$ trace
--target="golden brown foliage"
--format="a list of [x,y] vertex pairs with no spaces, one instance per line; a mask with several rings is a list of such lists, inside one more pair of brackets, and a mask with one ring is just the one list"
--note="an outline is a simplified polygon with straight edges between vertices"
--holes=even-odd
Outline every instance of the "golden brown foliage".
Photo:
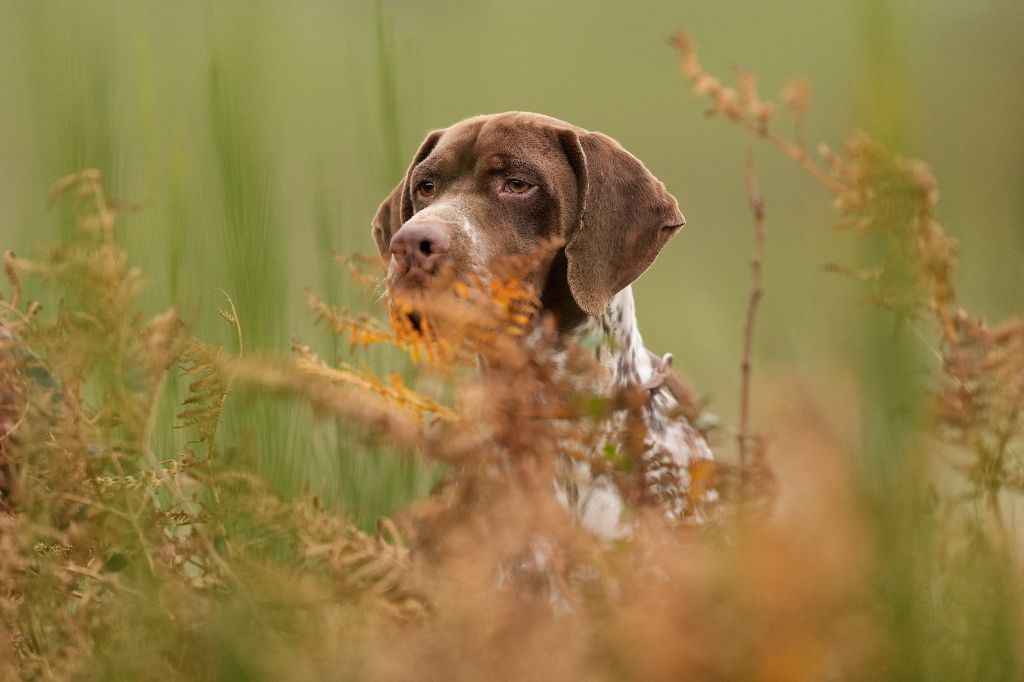
[[954,280],[958,247],[935,216],[939,197],[937,181],[925,162],[895,155],[864,132],[852,133],[838,153],[823,143],[817,150],[820,162],[810,157],[802,130],[809,103],[809,86],[805,80],[790,81],[778,99],[789,110],[796,129],[795,139],[789,139],[772,127],[778,106],[761,100],[752,74],[740,69],[737,89],[725,86],[701,67],[693,41],[682,31],[674,35],[674,43],[680,54],[683,74],[693,84],[694,94],[711,99],[710,115],[721,115],[763,138],[793,160],[833,194],[833,204],[840,217],[840,227],[862,235],[881,235],[885,245],[883,261],[866,270],[830,264],[831,270],[856,277],[871,285],[870,301],[907,318],[932,318],[938,330],[937,350],[942,359],[942,375],[936,378],[935,403],[936,427],[940,434],[969,453],[969,459],[958,466],[972,486],[972,497],[987,496],[998,527],[1004,527],[998,502],[1000,491],[1019,491],[1021,464],[1013,452],[1024,437],[1024,382],[1024,318],[1016,317],[990,328],[987,322],[972,317],[961,305]]

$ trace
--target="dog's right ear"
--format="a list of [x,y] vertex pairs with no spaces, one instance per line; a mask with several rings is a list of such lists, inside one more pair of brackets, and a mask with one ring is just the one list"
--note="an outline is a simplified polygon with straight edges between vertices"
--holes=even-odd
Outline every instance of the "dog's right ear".
[[651,266],[660,251],[685,223],[676,200],[642,163],[611,138],[601,134],[574,129],[559,130],[559,138],[577,182],[578,210],[577,222],[566,236],[567,279],[572,296],[581,310],[592,316],[601,315],[616,294],[634,281]]
[[413,209],[410,189],[408,185],[413,169],[429,155],[445,131],[437,130],[428,134],[416,153],[404,177],[379,206],[372,222],[372,234],[381,257],[385,259],[389,257],[391,237],[413,215]]

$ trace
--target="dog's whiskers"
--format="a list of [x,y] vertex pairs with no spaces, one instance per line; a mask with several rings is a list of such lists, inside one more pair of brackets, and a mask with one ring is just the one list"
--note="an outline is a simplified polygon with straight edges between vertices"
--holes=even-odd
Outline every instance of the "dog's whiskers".
[[386,271],[381,273],[374,288],[371,293],[371,297],[373,297],[373,303],[376,304],[381,302],[388,294],[388,289],[386,285],[386,279],[387,275]]

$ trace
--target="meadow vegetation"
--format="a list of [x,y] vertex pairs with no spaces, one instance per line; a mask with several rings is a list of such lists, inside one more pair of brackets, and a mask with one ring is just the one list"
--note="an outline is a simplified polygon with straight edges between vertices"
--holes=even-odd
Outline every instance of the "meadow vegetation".
[[[377,285],[379,263],[342,254],[323,291],[305,291],[309,319],[333,334],[328,355],[295,336],[291,355],[270,350],[288,326],[279,314],[284,285],[254,286],[253,273],[274,272],[285,237],[274,237],[274,201],[262,190],[272,170],[215,71],[211,96],[231,258],[230,289],[216,309],[223,332],[216,343],[200,334],[171,291],[157,315],[143,312],[144,280],[123,246],[122,226],[147,210],[108,197],[101,170],[84,170],[58,181],[53,192],[68,223],[62,240],[33,258],[6,253],[0,394],[0,675],[10,679],[921,679],[1018,679],[1024,670],[1018,536],[1007,511],[1024,488],[1018,453],[1024,439],[1024,318],[989,323],[965,308],[956,287],[957,247],[936,217],[937,181],[927,166],[858,131],[837,146],[808,144],[809,83],[793,80],[772,101],[761,97],[753,74],[742,69],[728,86],[704,68],[688,35],[673,36],[684,77],[711,113],[778,150],[832,201],[839,227],[864,244],[865,263],[822,265],[857,281],[874,312],[863,337],[865,376],[815,381],[793,374],[754,383],[738,428],[719,425],[696,397],[686,408],[720,453],[720,465],[693,471],[695,508],[711,485],[721,498],[702,523],[669,527],[637,491],[640,389],[599,398],[570,380],[596,371],[588,347],[571,348],[564,373],[520,343],[537,303],[517,279],[528,258],[499,263],[495,280],[460,286],[461,304],[430,310],[436,329],[411,330],[398,314],[390,324],[331,299],[336,277],[363,291]],[[580,530],[555,502],[549,484],[559,458],[590,451],[609,422],[625,424],[627,438],[603,463],[636,508],[635,533],[609,547]],[[289,434],[315,431],[365,468],[317,468],[338,486],[281,485],[268,462],[306,456]],[[384,502],[355,488],[390,460],[398,492]],[[756,222],[772,238],[772,198],[751,189],[750,243]],[[548,564],[537,567],[525,550],[541,538],[549,545]],[[475,370],[478,356],[486,358],[487,378]]]

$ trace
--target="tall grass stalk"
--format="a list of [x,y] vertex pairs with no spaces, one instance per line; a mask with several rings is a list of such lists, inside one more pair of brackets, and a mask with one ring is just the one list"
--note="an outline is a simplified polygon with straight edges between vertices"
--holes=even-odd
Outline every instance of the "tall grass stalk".
[[[881,602],[887,610],[888,646],[905,654],[890,656],[892,679],[909,680],[929,677],[926,650],[931,628],[925,607],[936,568],[928,557],[934,556],[933,530],[921,505],[928,476],[926,420],[927,398],[925,381],[932,358],[920,339],[920,322],[903,313],[866,306],[856,316],[862,321],[858,377],[862,377],[860,403],[863,431],[860,449],[865,503],[876,524],[877,550],[880,555],[877,589],[886,597]],[[908,120],[905,92],[908,86],[902,67],[898,9],[881,0],[871,0],[860,7],[865,69],[861,81],[864,94],[859,114],[889,149],[903,149],[908,145],[903,123]],[[883,287],[904,291],[913,284],[914,276],[891,236],[903,230],[915,208],[911,199],[896,195],[884,218],[891,225],[860,240],[862,267],[869,268],[881,262],[890,264]]]

